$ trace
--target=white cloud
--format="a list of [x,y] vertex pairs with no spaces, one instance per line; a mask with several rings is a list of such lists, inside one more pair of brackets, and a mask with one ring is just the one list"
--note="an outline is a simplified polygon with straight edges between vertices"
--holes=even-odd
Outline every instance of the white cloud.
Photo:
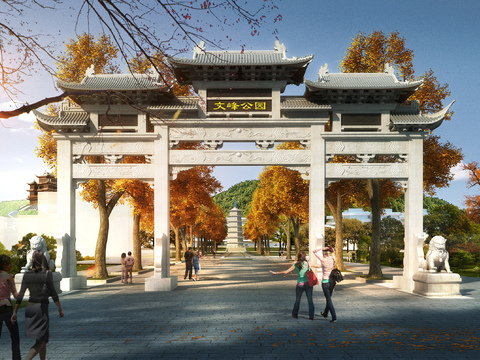
[[453,168],[452,167],[451,172],[454,176],[454,180],[452,181],[464,181],[468,180],[468,172],[463,169],[464,163],[462,162],[458,164]]

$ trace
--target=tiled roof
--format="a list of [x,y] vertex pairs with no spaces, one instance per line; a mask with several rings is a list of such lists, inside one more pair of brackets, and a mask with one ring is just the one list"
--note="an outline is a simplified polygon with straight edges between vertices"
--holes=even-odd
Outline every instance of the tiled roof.
[[308,109],[330,109],[331,105],[319,104],[308,100],[303,97],[281,97],[281,109],[284,110]]
[[82,111],[71,111],[67,112],[61,111],[59,116],[52,116],[46,115],[34,109],[33,112],[36,117],[39,124],[44,130],[48,131],[55,130],[59,132],[63,130],[69,131],[80,132],[87,131],[90,118],[90,114],[86,112]]
[[311,91],[315,91],[315,89],[412,89],[414,90],[423,84],[423,80],[407,82],[399,82],[393,74],[381,73],[336,73],[334,74],[328,74],[324,76],[318,81],[305,80],[306,86],[312,88]]
[[95,91],[96,90],[128,91],[143,90],[169,90],[160,79],[154,75],[146,74],[92,74],[85,76],[81,83],[76,83],[64,82],[60,80],[57,81],[57,85],[63,90]]
[[181,109],[186,110],[194,110],[198,109],[198,97],[179,97],[171,100],[167,100],[157,105],[153,106],[149,106],[149,109],[156,110],[156,109],[161,110],[177,110]]
[[392,112],[390,117],[391,123],[391,127],[399,131],[411,131],[428,129],[433,130],[441,125],[447,113],[455,101],[452,101],[447,107],[433,114],[423,114],[421,113],[417,102],[412,102],[411,106],[407,107],[403,106],[398,107]]
[[171,65],[185,65],[208,66],[251,66],[274,65],[286,65],[307,64],[313,59],[313,55],[311,55],[299,58],[285,58],[281,52],[275,51],[246,51],[242,52],[238,51],[210,51],[205,53],[197,54],[193,59],[179,58],[173,57],[168,60],[173,64]]

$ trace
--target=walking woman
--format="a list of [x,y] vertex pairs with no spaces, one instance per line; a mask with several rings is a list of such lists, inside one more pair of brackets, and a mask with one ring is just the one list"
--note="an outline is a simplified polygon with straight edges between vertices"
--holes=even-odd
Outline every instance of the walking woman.
[[54,287],[52,271],[48,271],[48,267],[44,254],[39,251],[35,251],[32,256],[33,263],[30,271],[24,274],[21,287],[11,319],[12,323],[16,322],[18,309],[23,299],[26,289],[30,291],[29,301],[25,310],[25,326],[26,336],[35,338],[36,342],[29,351],[25,359],[29,360],[33,358],[38,354],[42,360],[46,359],[46,345],[49,340],[49,326],[48,299],[50,295],[58,308],[60,318],[64,315],[58,296]]
[[20,343],[19,328],[17,323],[12,323],[11,318],[13,313],[13,309],[11,301],[11,293],[16,299],[18,295],[15,287],[13,275],[9,274],[11,266],[11,258],[6,255],[0,255],[0,337],[3,324],[4,321],[10,333],[12,350],[12,360],[21,360],[20,347]]
[[[320,314],[325,318],[327,318],[330,311],[333,319],[329,322],[336,322],[336,314],[331,298],[333,287],[331,288],[329,279],[331,271],[335,268],[335,260],[333,256],[329,256],[328,252],[334,253],[334,249],[331,245],[321,248],[312,251],[321,263],[322,271],[322,288],[326,301],[325,311]],[[321,267],[319,266],[312,266],[315,267]]]
[[306,293],[309,310],[309,319],[314,320],[313,288],[309,286],[308,279],[306,273],[309,267],[307,262],[305,253],[299,252],[297,256],[297,260],[295,264],[285,271],[277,272],[270,271],[273,275],[282,274],[286,274],[291,272],[295,270],[297,274],[296,299],[292,313],[292,318],[298,318],[300,303],[303,292]]

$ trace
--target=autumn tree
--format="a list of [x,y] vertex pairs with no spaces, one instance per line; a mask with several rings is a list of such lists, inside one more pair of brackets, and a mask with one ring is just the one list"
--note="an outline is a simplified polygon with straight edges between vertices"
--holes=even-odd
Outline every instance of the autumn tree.
[[[191,169],[179,172],[175,180],[170,181],[170,224],[175,234],[176,260],[181,261],[181,252],[182,246],[180,240],[180,235],[182,235],[183,241],[183,248],[186,252],[187,245],[186,240],[188,230],[190,233],[190,241],[192,242],[196,221],[201,212],[202,206],[213,207],[213,203],[212,196],[221,189],[221,185],[216,178],[212,176],[213,167],[203,166],[198,166]],[[197,149],[202,147],[197,143],[181,143],[179,149]]]
[[[480,224],[480,195],[473,195],[471,196],[465,196],[466,202],[466,206],[467,214],[468,218],[478,224]],[[475,186],[480,186],[480,168],[477,161],[472,163],[464,164],[463,169],[467,172],[469,177],[468,180],[467,187],[471,188]]]
[[[404,38],[397,32],[392,32],[387,36],[381,31],[374,31],[370,34],[359,33],[353,40],[340,66],[341,71],[348,73],[375,73],[382,72],[386,63],[394,67],[397,77],[406,80],[414,80],[413,51],[406,47]],[[442,144],[438,138],[429,133],[424,139],[424,189],[426,193],[434,194],[435,188],[447,187],[452,179],[451,168],[461,161],[463,156],[460,150],[448,143]],[[450,95],[448,84],[440,85],[431,69],[421,76],[424,82],[422,87],[412,96],[407,100],[419,100],[421,109],[424,114],[434,112],[443,107],[442,101]],[[370,260],[370,268],[369,277],[381,277],[380,254],[380,213],[381,209],[380,180],[368,180],[367,192],[369,195],[372,212],[373,230],[371,248],[374,253]],[[434,153],[439,161],[429,166],[428,159]]]
[[[61,81],[80,82],[83,78],[86,70],[92,65],[96,66],[96,71],[110,73],[119,71],[114,62],[118,51],[112,43],[109,37],[101,34],[96,40],[91,34],[83,33],[76,39],[71,39],[66,45],[66,50],[57,63],[58,69],[57,76]],[[125,188],[116,186],[115,181],[99,180],[91,180],[82,185],[83,189],[80,193],[83,199],[91,203],[99,212],[100,223],[95,252],[95,270],[94,277],[104,278],[108,276],[106,265],[106,249],[109,226],[109,217],[117,203],[125,192]],[[56,141],[53,137],[53,132],[42,131],[39,137],[39,145],[35,150],[38,157],[42,158],[44,162],[56,171]],[[58,107],[51,105],[47,111],[51,114],[58,112]],[[89,162],[102,162],[101,157],[88,157]]]
[[[254,36],[260,34],[260,28],[268,23],[274,23],[282,19],[275,0],[268,0],[240,4],[235,1],[220,1],[216,3],[200,0],[182,0],[173,2],[130,0],[114,0],[110,1],[80,0],[73,4],[54,0],[35,1],[31,0],[3,0],[2,4],[0,26],[0,87],[14,99],[24,78],[40,70],[55,75],[53,61],[58,59],[54,42],[56,38],[42,32],[47,28],[51,30],[58,22],[57,38],[69,30],[66,25],[77,26],[81,23],[97,26],[110,36],[121,54],[120,60],[126,61],[143,54],[147,61],[163,76],[155,61],[156,55],[170,56],[190,50],[195,45],[203,41],[216,48],[232,40],[225,30],[235,27],[237,33],[239,25],[244,24],[242,35],[245,31]],[[60,101],[69,96],[70,91],[18,107],[11,111],[0,111],[0,119],[14,117],[50,103]],[[77,21],[51,21],[72,16]],[[218,38],[212,34],[222,34]]]

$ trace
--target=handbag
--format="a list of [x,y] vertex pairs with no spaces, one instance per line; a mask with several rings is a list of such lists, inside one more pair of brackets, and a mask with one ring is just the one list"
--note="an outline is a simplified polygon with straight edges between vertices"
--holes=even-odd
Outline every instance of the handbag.
[[334,268],[331,272],[329,278],[331,282],[337,283],[342,281],[343,280],[343,276],[341,272],[336,268]]
[[307,272],[306,273],[308,280],[309,286],[312,287],[319,284],[319,282],[315,274],[307,262],[308,268]]

